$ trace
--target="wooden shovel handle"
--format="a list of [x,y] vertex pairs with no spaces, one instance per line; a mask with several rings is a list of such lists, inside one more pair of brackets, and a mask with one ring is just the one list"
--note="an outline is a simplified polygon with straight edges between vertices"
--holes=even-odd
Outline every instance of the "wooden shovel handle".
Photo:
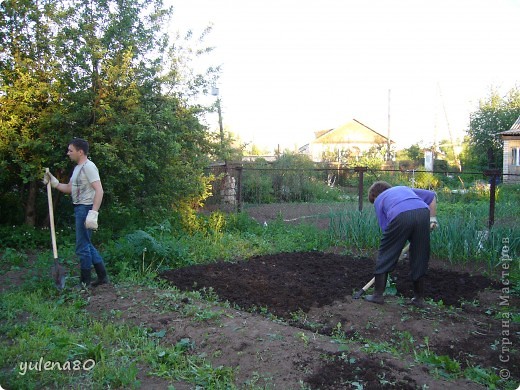
[[363,292],[365,292],[373,285],[375,281],[375,277],[373,277],[370,281],[366,283],[366,285],[362,287]]
[[[59,258],[58,257],[55,228],[54,221],[53,205],[52,196],[52,189],[50,179],[47,185],[47,192],[48,200],[49,214],[51,234],[53,254],[55,259]],[[45,171],[46,173],[50,173],[49,168],[46,168]]]
[[[354,299],[358,299],[373,285],[375,281],[375,277],[374,277],[368,282],[367,282],[365,286],[356,293],[355,293],[353,297]],[[408,244],[403,248],[399,257],[399,261],[400,259],[401,261],[408,252],[409,251],[410,243],[406,243]]]

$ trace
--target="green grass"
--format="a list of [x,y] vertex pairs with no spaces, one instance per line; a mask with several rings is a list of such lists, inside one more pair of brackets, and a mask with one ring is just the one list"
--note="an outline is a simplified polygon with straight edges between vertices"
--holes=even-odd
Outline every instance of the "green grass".
[[377,248],[381,234],[376,219],[375,214],[372,208],[365,208],[360,211],[351,207],[341,212],[331,212],[330,217],[330,230],[331,239],[347,247],[356,249],[357,251],[372,250]]
[[[227,367],[213,367],[202,357],[191,353],[193,346],[189,339],[184,339],[172,346],[161,345],[160,340],[164,335],[159,332],[151,332],[144,328],[113,323],[109,320],[95,320],[82,309],[86,303],[80,294],[72,292],[63,299],[58,299],[52,290],[40,289],[32,291],[22,290],[2,294],[0,317],[0,333],[4,335],[0,340],[0,365],[6,369],[0,371],[0,382],[7,388],[39,389],[52,387],[99,388],[138,388],[140,384],[137,379],[138,367],[147,365],[153,375],[174,380],[181,380],[204,388],[223,389],[234,388],[234,369]],[[215,317],[207,311],[191,308],[194,313],[186,313],[204,320]]]
[[[213,367],[202,357],[194,354],[192,341],[184,338],[174,345],[162,346],[163,332],[112,322],[122,314],[115,311],[98,320],[91,317],[84,309],[87,303],[81,294],[72,292],[57,294],[47,276],[52,259],[49,231],[20,227],[1,227],[1,273],[24,268],[32,258],[33,262],[24,286],[0,295],[0,359],[0,382],[7,388],[139,388],[137,373],[146,366],[153,375],[169,379],[184,381],[203,388],[222,389],[234,388],[234,370],[229,367]],[[183,299],[179,294],[154,278],[163,269],[223,260],[234,261],[257,255],[296,251],[324,250],[333,245],[340,245],[358,252],[377,250],[381,235],[371,204],[360,213],[354,203],[349,203],[341,213],[330,213],[330,231],[323,231],[309,225],[286,225],[281,218],[264,226],[243,214],[233,214],[223,218],[219,215],[203,219],[204,229],[187,234],[168,222],[131,232],[115,239],[98,243],[115,282],[149,286],[163,290],[154,303],[157,312],[177,310],[179,315],[198,321],[217,321],[223,313],[197,305],[171,305]],[[434,256],[454,263],[485,262],[496,275],[502,270],[501,256],[507,239],[507,255],[516,262],[520,251],[520,233],[517,189],[501,189],[496,209],[496,223],[485,240],[481,240],[477,232],[486,230],[489,204],[480,198],[468,198],[466,202],[440,201],[438,207],[439,229],[432,233],[432,251]],[[414,356],[416,362],[430,366],[439,377],[466,378],[491,388],[499,388],[500,380],[490,369],[476,366],[462,370],[459,363],[445,356],[438,356],[423,346]],[[383,343],[347,337],[339,324],[331,338],[347,351],[352,342],[364,342],[366,353],[386,352],[398,357],[408,355],[417,349],[417,341],[404,332]],[[59,231],[59,255],[68,265],[76,265],[73,235],[69,230]],[[42,358],[46,361],[72,365],[69,371],[24,369],[24,361],[36,365]],[[520,294],[520,274],[517,267],[510,267],[511,293]],[[196,293],[196,297],[210,303],[216,303],[215,293],[209,291]],[[295,313],[294,320],[318,329],[321,324],[310,324],[303,313]],[[92,369],[74,369],[74,362],[91,362],[97,363]],[[511,320],[518,322],[518,315]]]
[[103,256],[112,274],[132,274],[136,272],[143,275],[151,273],[157,273],[165,269],[208,263],[219,260],[233,261],[259,255],[283,252],[324,250],[331,245],[330,235],[326,232],[309,225],[287,225],[281,219],[271,222],[266,226],[260,224],[244,214],[228,216],[225,223],[216,231],[199,231],[192,234],[177,234],[164,223],[162,231],[156,226],[134,232],[104,246]]
[[[116,238],[99,242],[104,237],[95,233],[93,240],[102,252],[112,274],[127,274],[135,272],[145,275],[166,269],[224,260],[232,261],[258,255],[282,252],[322,250],[337,245],[352,249],[357,253],[372,252],[377,249],[381,235],[372,205],[367,204],[360,213],[355,202],[346,202],[342,212],[330,212],[330,228],[328,233],[308,225],[286,225],[281,218],[265,225],[258,223],[244,213],[226,215],[216,212],[208,216],[192,216],[190,221],[195,228],[189,233],[183,230],[177,219],[166,220],[159,224],[125,234]],[[485,262],[492,270],[499,262],[504,240],[509,240],[508,247],[510,258],[518,258],[520,250],[520,211],[518,207],[518,188],[514,186],[504,186],[499,189],[499,195],[495,211],[495,226],[488,232],[489,205],[484,193],[476,193],[474,198],[452,200],[452,194],[441,194],[438,206],[438,218],[441,226],[431,235],[433,256],[455,263],[466,263],[472,261]],[[24,227],[5,227],[1,228],[0,245],[3,249],[2,268],[19,265],[27,249],[44,248],[50,251],[50,238],[48,229],[41,230]],[[59,256],[66,258],[74,258],[74,236],[70,229],[59,230]]]
[[[431,246],[432,252],[435,257],[448,260],[452,263],[466,263],[470,261],[486,262],[491,270],[499,263],[505,240],[507,240],[509,256],[514,259],[520,254],[520,225],[516,222],[520,217],[518,209],[512,201],[496,207],[498,222],[489,230],[487,225],[489,208],[488,203],[479,201],[471,204],[453,203],[438,204],[437,214],[440,225],[431,235]],[[355,248],[359,251],[377,249],[382,234],[376,220],[374,210],[371,206],[360,211],[351,208],[338,213],[332,213],[330,229],[331,236],[346,247]],[[499,222],[507,219],[507,222]]]

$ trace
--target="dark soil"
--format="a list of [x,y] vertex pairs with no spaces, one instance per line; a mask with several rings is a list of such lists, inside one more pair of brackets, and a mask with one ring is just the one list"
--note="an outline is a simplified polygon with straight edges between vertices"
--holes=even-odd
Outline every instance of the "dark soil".
[[[183,290],[212,288],[222,300],[226,300],[237,305],[243,309],[266,307],[274,314],[283,318],[291,318],[291,313],[301,310],[307,313],[311,307],[321,307],[350,296],[362,287],[373,277],[374,260],[366,258],[356,258],[330,253],[312,252],[302,253],[281,253],[273,255],[255,257],[245,262],[233,263],[222,262],[167,271],[162,276]],[[477,293],[490,287],[499,288],[498,284],[482,275],[474,275],[435,269],[426,276],[425,296],[437,302],[441,301],[446,305],[459,305],[464,301],[471,301],[476,297]],[[400,262],[390,277],[395,281],[398,294],[408,297],[413,295],[411,281],[408,276],[408,265]]]
[[[331,354],[331,362],[323,366],[321,370],[307,378],[307,383],[312,389],[333,390],[343,388],[348,388],[349,384],[357,383],[361,384],[368,389],[391,389],[414,390],[416,387],[416,383],[412,378],[407,375],[405,370],[402,370],[390,364],[382,367],[379,361],[368,358],[358,358],[341,353]],[[393,374],[395,371],[404,372],[403,378],[399,379]],[[384,377],[384,381],[380,380]]]
[[[428,349],[440,356],[445,355],[460,362],[462,370],[468,366],[503,367],[496,348],[500,340],[500,322],[484,313],[486,297],[499,300],[501,285],[480,274],[452,271],[443,267],[431,267],[426,279],[425,295],[430,302],[428,310],[411,309],[405,304],[413,294],[407,263],[399,263],[391,276],[397,290],[397,297],[388,297],[385,305],[375,305],[362,300],[353,300],[351,296],[373,277],[374,261],[368,258],[358,258],[332,253],[307,252],[303,253],[284,253],[257,257],[234,263],[220,262],[167,271],[160,275],[182,290],[213,290],[221,300],[228,301],[242,310],[267,311],[295,326],[331,336],[339,323],[347,336],[367,337],[380,342],[395,339],[398,331],[410,333],[416,341],[429,340]],[[407,369],[390,360],[368,358],[364,355],[333,353],[319,369],[306,378],[306,383],[314,389],[343,389],[348,384],[359,383],[368,388],[387,388],[411,389],[420,387],[421,382],[416,373],[414,379],[407,375]],[[507,367],[514,378],[520,378],[520,370],[511,364]],[[510,324],[511,337],[517,338],[520,327]],[[518,351],[512,353],[519,358]]]

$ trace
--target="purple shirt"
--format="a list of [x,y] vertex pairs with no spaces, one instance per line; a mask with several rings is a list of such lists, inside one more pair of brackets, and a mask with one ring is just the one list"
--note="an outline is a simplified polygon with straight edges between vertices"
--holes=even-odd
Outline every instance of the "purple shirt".
[[383,231],[385,231],[389,223],[398,215],[403,212],[416,209],[427,208],[436,196],[435,192],[419,189],[414,189],[404,186],[396,186],[382,192],[375,200],[374,205],[379,225]]

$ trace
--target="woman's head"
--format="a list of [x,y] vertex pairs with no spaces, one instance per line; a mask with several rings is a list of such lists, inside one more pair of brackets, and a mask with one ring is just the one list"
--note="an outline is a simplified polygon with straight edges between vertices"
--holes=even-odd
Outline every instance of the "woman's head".
[[390,184],[384,181],[377,181],[372,184],[368,191],[368,199],[370,203],[374,203],[376,198],[383,192],[392,187]]

